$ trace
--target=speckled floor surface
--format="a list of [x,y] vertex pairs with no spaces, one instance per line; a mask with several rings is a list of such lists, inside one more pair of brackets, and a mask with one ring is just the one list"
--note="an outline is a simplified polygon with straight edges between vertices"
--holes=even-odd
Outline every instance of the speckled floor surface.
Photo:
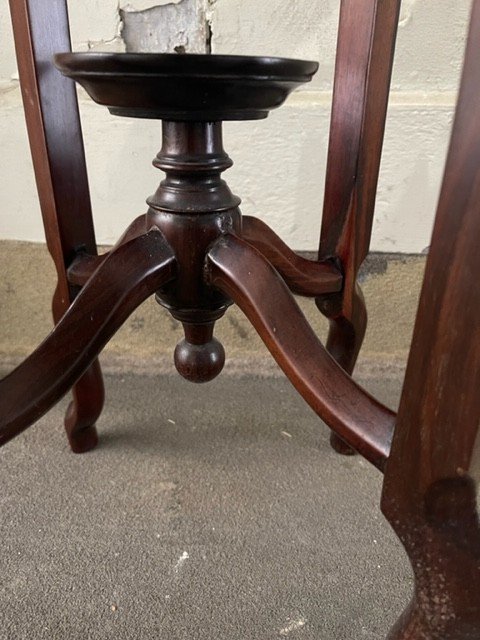
[[[62,639],[263,640],[286,637],[302,640],[384,640],[388,629],[408,601],[412,577],[404,553],[378,508],[382,476],[360,457],[342,458],[333,453],[328,446],[328,431],[283,379],[224,376],[209,385],[195,387],[173,376],[121,375],[107,376],[107,406],[99,424],[101,444],[96,451],[77,457],[68,451],[61,424],[65,402],[20,437],[0,450],[0,640]],[[365,381],[369,389],[389,405],[396,406],[400,380],[384,378]]]

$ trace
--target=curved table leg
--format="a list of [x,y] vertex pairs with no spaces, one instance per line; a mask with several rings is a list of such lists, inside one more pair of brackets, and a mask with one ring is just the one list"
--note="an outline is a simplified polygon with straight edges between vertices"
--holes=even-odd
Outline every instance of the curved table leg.
[[[300,295],[317,297],[317,306],[329,320],[330,328],[326,347],[329,352],[349,375],[352,374],[365,334],[367,323],[367,315],[363,296],[359,287],[354,285],[353,294],[350,299],[352,304],[351,313],[342,308],[335,309],[332,305],[341,296],[324,295],[342,291],[344,277],[331,261],[309,261],[297,255],[262,221],[253,217],[244,216],[242,237],[260,251],[279,272],[291,290]],[[355,452],[333,431],[330,437],[332,447],[339,453],[350,456]]]
[[[316,303],[319,309],[329,319],[329,332],[326,347],[329,352],[343,369],[350,375],[352,375],[365,335],[367,324],[367,311],[362,292],[358,284],[353,284],[351,295],[348,297],[349,307],[341,302],[337,305],[336,296],[331,297],[317,298]],[[345,455],[353,455],[354,451],[339,437],[333,432],[330,440],[333,448],[339,453]]]
[[[85,373],[76,383],[72,389],[72,401],[69,405],[65,417],[65,425],[67,436],[73,453],[83,453],[94,448],[98,442],[98,437],[95,425],[103,409],[105,396],[103,379],[99,361],[95,360]],[[106,259],[109,254],[98,256],[84,254],[77,257],[67,272],[67,276],[71,285],[84,286],[93,273]],[[118,241],[112,251],[138,236],[146,233],[146,217],[145,213],[135,219]],[[56,305],[57,296],[55,296],[53,305],[55,322],[58,323],[66,310],[63,305]]]
[[93,449],[98,443],[98,435],[96,427],[96,423],[101,414],[104,405],[105,391],[102,372],[97,358],[75,384],[72,389],[72,398],[65,415],[64,423],[67,436],[72,452],[77,453],[84,453]]
[[358,386],[327,352],[306,320],[288,288],[279,275],[260,253],[246,242],[232,235],[226,235],[216,242],[207,254],[207,278],[210,283],[235,301],[251,322],[281,368],[302,396],[317,414],[352,447],[381,470],[388,458],[395,419],[395,415]]
[[[53,52],[71,50],[66,2],[51,3],[47,0],[34,2],[11,0],[10,5],[26,122],[36,179],[40,207],[43,219],[47,246],[57,272],[57,284],[53,300],[54,321],[58,322],[78,293],[68,282],[66,269],[79,246],[95,255],[96,246],[85,159],[75,87],[59,74],[53,72],[51,61]],[[70,441],[75,451],[85,451],[96,444],[95,423],[103,407],[104,392],[101,371],[98,363],[93,363],[92,367],[73,389],[74,405],[68,413],[66,423]],[[55,109],[51,109],[52,95],[57,96]]]
[[[65,415],[64,424],[71,449],[74,453],[84,453],[93,449],[98,444],[98,437],[96,423],[103,409],[105,396],[103,377],[99,361],[96,359],[72,388],[72,400],[69,404]],[[52,302],[52,308],[55,325],[59,322],[68,309],[71,303],[79,293],[73,292],[73,297],[66,300],[62,294],[63,287],[57,286]]]
[[[103,377],[99,361],[95,360],[76,383],[72,389],[72,400],[69,404],[65,415],[64,424],[71,449],[74,453],[84,453],[94,448],[98,442],[96,423],[102,412],[105,398]],[[52,314],[56,326],[77,296],[79,292],[59,280],[52,301]],[[68,287],[68,298],[62,292]]]
[[480,256],[478,241],[480,233],[480,121],[471,115],[480,112],[480,0],[474,0],[459,95],[436,217],[425,272],[390,457],[386,466],[382,500],[382,511],[405,548],[414,572],[415,588],[411,604],[389,635],[390,640],[477,640],[480,636],[480,498],[477,494],[480,472],[480,290],[478,283]]
[[477,508],[476,486],[471,476],[466,474],[462,477],[444,479],[433,484],[425,495],[419,497],[424,499],[422,513],[407,513],[399,509],[396,513],[386,511],[410,559],[415,579],[415,588],[411,602],[388,635],[388,640],[477,640],[480,636],[480,527]]
[[30,357],[29,357],[10,374],[0,381],[0,446],[23,431],[51,408],[83,374],[118,328],[141,303],[175,275],[175,257],[160,231],[153,229],[147,233],[129,242],[112,252],[90,279],[53,331]]

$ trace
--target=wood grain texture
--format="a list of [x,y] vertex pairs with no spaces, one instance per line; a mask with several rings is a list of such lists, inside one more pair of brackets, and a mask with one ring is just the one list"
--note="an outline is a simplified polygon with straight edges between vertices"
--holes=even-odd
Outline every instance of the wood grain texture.
[[110,253],[127,242],[147,232],[147,223],[146,214],[139,216],[133,221],[115,244],[111,251],[101,255],[92,255],[86,252],[79,252],[68,268],[67,273],[67,278],[70,285],[80,286],[84,286],[97,269],[103,263]]
[[252,216],[242,216],[242,237],[262,253],[277,270],[293,293],[308,297],[314,297],[327,293],[339,292],[342,288],[343,282],[342,274],[332,261],[317,262],[303,258],[290,249],[264,222]]
[[478,117],[480,110],[480,0],[475,0],[473,10],[459,99],[435,224],[390,458],[387,466],[381,507],[407,550],[415,575],[415,592],[409,608],[390,635],[391,640],[472,640],[480,637],[480,531],[475,483],[480,477],[480,445],[478,433],[480,420],[480,289],[478,281],[480,270],[480,121]]
[[54,52],[71,50],[67,9],[65,0],[10,0],[10,5],[24,106],[40,202],[48,245],[58,270],[64,275],[63,263],[68,263],[82,246],[89,253],[96,253],[96,248],[82,135],[75,86],[72,81],[62,76],[51,63]]
[[[52,55],[59,51],[69,51],[71,47],[66,0],[10,0],[10,6],[22,95],[37,187],[48,249],[53,259],[57,273],[57,285],[52,305],[55,323],[61,318],[79,290],[68,284],[66,270],[78,251],[83,250],[94,256],[97,251],[92,216],[83,142],[75,87],[73,82],[61,76],[53,66]],[[79,384],[73,395],[74,406],[69,408],[66,419],[67,434],[74,450],[80,453],[82,442],[75,442],[77,432],[94,431],[94,425],[103,408],[104,388],[99,363],[94,363],[91,370]],[[84,433],[79,439],[86,442]]]
[[[352,374],[365,335],[367,320],[367,313],[362,294],[357,282],[358,271],[369,250],[393,61],[401,0],[341,0],[341,6],[335,70],[334,88],[319,256],[319,261],[335,257],[340,263],[344,278],[343,290],[339,295],[318,297],[317,304],[320,310],[330,320],[330,334],[327,341],[327,348],[348,373]],[[333,433],[332,446],[342,454],[352,453]]]
[[279,365],[295,387],[316,413],[350,445],[378,468],[382,469],[388,456],[395,415],[371,397],[350,378],[328,353],[319,341],[294,299],[287,286],[275,270],[257,250],[244,241],[232,235],[226,235],[216,242],[207,255],[208,279],[211,284],[233,299],[253,325]]
[[106,343],[127,318],[143,301],[175,275],[175,260],[172,252],[160,232],[154,229],[120,247],[108,257],[81,292],[53,331],[31,356],[0,382],[0,445],[4,444],[37,420],[57,402],[82,375],[95,359]]
[[345,268],[356,272],[368,253],[388,101],[400,5],[400,0],[342,0],[336,60],[334,88],[320,248],[320,259],[339,255]]
[[[297,390],[333,431],[333,445],[344,454],[356,450],[385,474],[382,508],[409,554],[415,576],[415,590],[411,604],[390,634],[390,640],[477,640],[480,636],[480,530],[475,480],[480,476],[480,290],[478,286],[480,214],[480,0],[475,0],[459,102],[398,418],[356,384],[351,376],[366,328],[366,308],[356,277],[369,248],[400,0],[342,0],[323,220],[318,263],[301,260],[263,222],[247,217],[243,226],[237,199],[220,176],[233,163],[223,149],[221,121],[194,121],[199,112],[198,96],[178,90],[182,112],[163,124],[163,147],[154,163],[168,174],[149,201],[149,212],[134,221],[111,254],[97,258],[76,97],[73,85],[53,71],[50,59],[54,50],[69,50],[68,19],[65,0],[11,0],[23,94],[48,245],[58,269],[58,285],[53,307],[59,325],[27,360],[0,382],[0,446],[21,432],[47,411],[78,380],[67,416],[67,430],[73,450],[85,451],[96,444],[95,418],[104,402],[96,355],[131,312],[151,293],[183,323],[186,338],[176,347],[175,360],[179,373],[196,383],[212,379],[223,368],[224,349],[213,337],[214,324],[235,300]],[[332,324],[326,348],[319,342],[288,289],[312,296]],[[152,107],[151,96],[126,90],[120,82],[104,86],[99,75],[92,82],[110,104],[122,108],[145,98]],[[111,81],[110,63],[129,65],[129,57],[68,57],[73,65],[97,60]],[[215,113],[232,116],[231,97],[219,91],[210,96]],[[236,64],[240,83],[252,75],[251,61],[222,59],[221,64]],[[254,92],[236,92],[235,99],[248,100],[243,115],[257,111],[253,94],[262,89],[259,83]],[[153,64],[153,58],[135,58],[135,64]],[[289,61],[280,61],[284,82]],[[272,79],[266,78],[264,89],[272,88]],[[208,64],[208,57],[191,65]]]

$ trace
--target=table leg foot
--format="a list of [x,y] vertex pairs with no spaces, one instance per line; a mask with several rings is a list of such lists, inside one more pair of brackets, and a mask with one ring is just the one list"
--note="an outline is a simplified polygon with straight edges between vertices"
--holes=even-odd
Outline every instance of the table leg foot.
[[[330,325],[326,348],[339,364],[348,374],[352,375],[364,338],[367,325],[367,314],[365,302],[361,291],[357,284],[352,300],[351,308],[347,311],[342,305],[337,305],[336,296],[317,298],[316,302],[319,309],[329,320]],[[332,448],[337,452],[343,455],[354,455],[354,451],[336,434],[332,432],[330,440]]]
[[67,410],[64,423],[71,450],[75,453],[85,453],[95,448],[98,443],[98,435],[95,425],[103,409],[105,394],[102,373],[97,359],[72,389],[73,398]]
[[[0,381],[0,447],[35,422],[60,400],[82,377],[96,359],[100,351],[128,317],[142,302],[176,275],[176,261],[172,251],[159,230],[153,229],[147,233],[132,240],[113,251],[97,270],[80,292],[52,332],[36,350],[11,373]],[[103,401],[103,390],[87,383],[86,377],[76,390],[76,403],[67,415],[67,432],[73,449],[85,451],[95,445],[95,439],[92,423],[101,409]],[[90,404],[88,395],[93,389],[94,396]],[[86,392],[80,403],[80,392]]]

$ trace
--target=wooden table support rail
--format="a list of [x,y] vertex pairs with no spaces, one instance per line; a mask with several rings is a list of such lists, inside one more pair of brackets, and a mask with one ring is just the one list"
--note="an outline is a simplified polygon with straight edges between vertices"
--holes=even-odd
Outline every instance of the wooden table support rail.
[[[343,278],[340,269],[331,261],[317,261],[305,259],[294,252],[262,221],[250,216],[242,216],[242,237],[260,250],[277,270],[293,293],[307,297],[314,297],[330,293],[336,293],[342,290]],[[90,277],[104,260],[108,254],[99,256],[81,252],[75,258],[67,270],[67,278],[71,285],[84,286]],[[146,216],[139,216],[115,246],[119,246],[139,233],[144,232],[147,222]]]
[[98,268],[113,251],[127,242],[147,232],[147,219],[145,215],[140,215],[129,226],[119,239],[111,251],[101,255],[93,255],[87,252],[83,249],[77,253],[69,265],[66,274],[68,282],[72,285],[78,287],[83,287]]
[[303,258],[291,250],[272,229],[262,221],[252,216],[244,216],[242,222],[242,237],[253,246],[259,250],[276,269],[292,292],[300,296],[311,297],[341,292],[343,287],[343,277],[339,266],[332,260],[314,261]]

